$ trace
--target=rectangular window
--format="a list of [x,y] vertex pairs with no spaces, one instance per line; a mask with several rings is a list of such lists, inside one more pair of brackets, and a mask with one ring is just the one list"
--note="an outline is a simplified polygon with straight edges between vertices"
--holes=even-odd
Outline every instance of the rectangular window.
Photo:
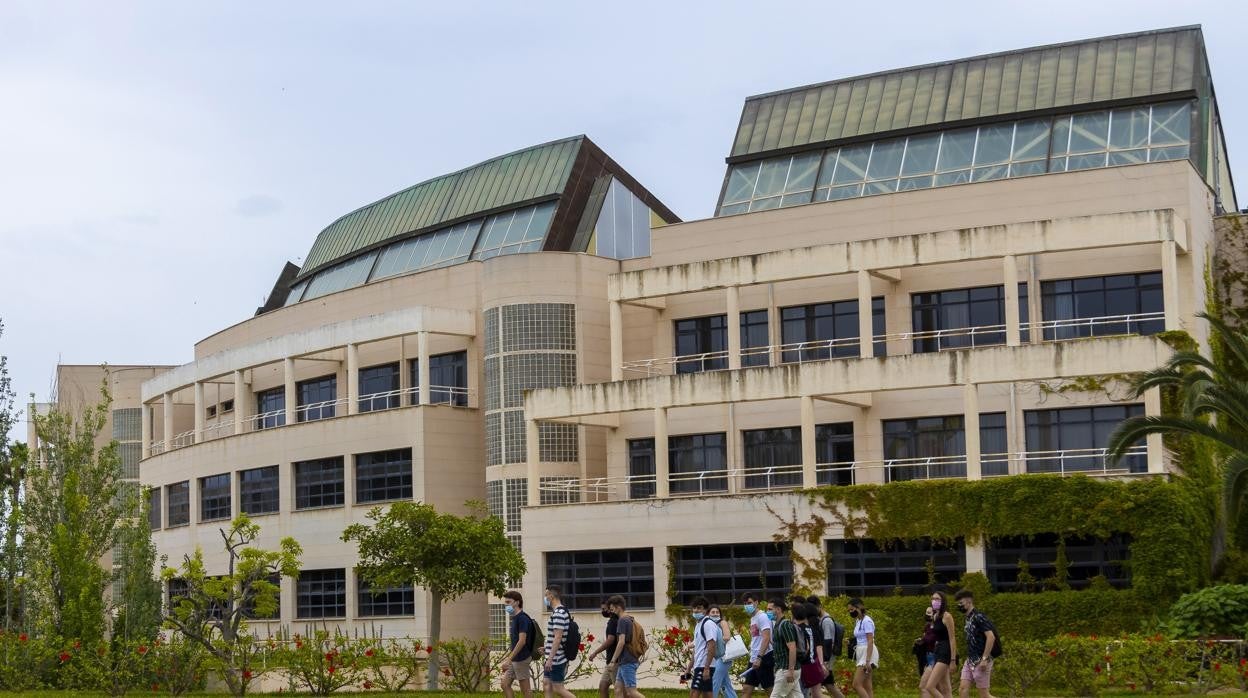
[[220,402],[220,408],[219,413],[223,414],[232,412],[234,408],[234,399],[228,399]]
[[280,598],[281,574],[273,574],[268,577],[266,581],[276,587],[275,600],[277,603],[272,611],[266,614],[260,614],[256,611],[254,599],[246,603],[243,612],[245,618],[256,620],[271,620],[280,618]]
[[[1049,532],[1033,536],[1011,536],[989,538],[986,548],[986,573],[997,591],[1037,591],[1052,587],[1055,577],[1059,546],[1063,546],[1067,562],[1066,580],[1070,587],[1078,589],[1088,587],[1094,577],[1103,576],[1114,588],[1130,587],[1131,575],[1129,563],[1131,536],[1117,532],[1105,539],[1092,537],[1064,537]],[[1020,578],[1025,569],[1029,577]]]
[[623,595],[630,610],[655,609],[654,558],[652,547],[627,549],[546,552],[546,583],[562,587],[564,604],[571,610],[598,610],[603,599],[614,594]]
[[415,612],[414,589],[410,584],[399,587],[380,588],[374,589],[362,579],[358,579],[357,587],[358,613],[359,617],[413,616]]
[[295,481],[296,509],[304,509],[334,506],[342,506],[344,502],[344,469],[342,456],[293,463]]
[[[1161,272],[1142,273],[1045,281],[1041,282],[1042,300],[1042,317],[1045,322],[1044,339],[1049,341],[1088,337],[1131,334],[1150,335],[1164,331],[1164,309]],[[1055,326],[1048,326],[1051,321]]]
[[746,468],[745,489],[770,489],[786,487],[799,487],[802,483],[802,444],[800,427],[784,427],[743,431],[744,463]]
[[817,468],[817,481],[820,486],[841,485],[854,485],[853,464],[855,457],[853,422],[820,424],[816,426],[816,461],[819,466],[832,466]]
[[356,504],[412,498],[413,489],[412,480],[412,449],[406,448],[355,455]]
[[387,364],[359,369],[359,409],[360,413],[396,408],[401,405],[399,363],[395,362]]
[[232,501],[230,487],[230,475],[226,473],[217,475],[204,477],[199,479],[199,486],[201,505],[200,510],[201,522],[231,518],[232,512]]
[[344,569],[330,569],[328,570],[304,570],[300,572],[297,583],[296,606],[296,618],[342,618],[346,616],[346,575]]
[[[676,373],[691,373],[724,369],[728,368],[727,345],[727,315],[714,315],[695,318],[687,318],[674,321],[676,357],[682,357],[676,363]],[[742,367],[765,366],[769,364],[767,310],[741,311],[740,341],[742,352],[741,363]]]
[[966,571],[965,543],[960,538],[951,545],[926,539],[890,541],[883,545],[872,539],[827,540],[828,588],[852,596],[883,595],[924,593],[958,580]]
[[[1145,414],[1141,404],[1118,404],[1097,406],[1024,411],[1026,433],[1027,469],[1029,473],[1045,473],[1091,471],[1101,471],[1107,467],[1104,451],[1111,435],[1124,420]],[[1116,467],[1126,469],[1133,473],[1147,472],[1147,456],[1142,440]]]
[[[883,421],[884,452],[887,468],[886,475],[887,481],[944,478],[961,478],[966,476],[964,419],[962,414]],[[1005,413],[982,413],[980,417],[981,465],[986,459],[983,454],[990,454],[984,444],[990,444],[991,449],[1004,448]]]
[[697,596],[704,595],[713,603],[726,604],[736,603],[744,593],[763,592],[764,596],[787,595],[793,583],[793,566],[789,543],[764,542],[721,545],[700,545],[675,548],[673,578],[676,596],[672,601],[687,605]]
[[628,440],[629,474],[630,478],[629,491],[629,499],[635,499],[652,498],[656,496],[656,485],[655,481],[656,469],[654,453],[654,438]]
[[[430,356],[430,404],[445,404],[460,407],[467,407],[467,351],[460,351]],[[410,376],[413,389],[420,388],[419,359],[411,359],[410,364]]]
[[189,524],[190,519],[189,486],[189,481],[184,481],[166,486],[166,499],[167,505],[166,519],[168,527],[179,526]]
[[[986,286],[973,288],[914,293],[911,297],[913,331],[921,335],[914,339],[914,353],[921,353],[968,347],[997,345],[1006,343],[1004,286]],[[1025,283],[1019,283],[1019,316],[1021,340],[1029,341],[1027,292]]]
[[211,405],[206,408],[206,418],[211,419],[215,418],[217,414],[217,408],[215,405]]
[[[831,302],[781,308],[781,340],[785,348],[780,359],[786,363],[800,362],[860,356],[857,300]],[[885,333],[884,297],[872,298],[872,333],[878,337]],[[873,345],[873,354],[879,357],[887,355],[886,341],[876,340]]]
[[256,393],[257,408],[256,421],[256,429],[265,429],[285,425],[286,421],[285,412],[285,398],[284,387],[278,387]]
[[151,530],[159,530],[161,526],[162,511],[161,510],[161,491],[159,487],[153,487],[148,490],[148,514],[149,526]]
[[697,494],[709,492],[722,492],[727,490],[726,435],[722,433],[715,433],[675,436],[669,437],[669,490],[671,494]]
[[277,465],[239,471],[240,505],[242,513],[250,515],[259,515],[279,512],[279,470]]
[[178,578],[171,578],[166,583],[166,605],[171,611],[176,608],[180,600],[189,596],[189,585],[184,579]]
[[296,386],[297,396],[297,421],[301,422],[312,421],[334,417],[336,412],[336,376],[329,375],[298,382]]

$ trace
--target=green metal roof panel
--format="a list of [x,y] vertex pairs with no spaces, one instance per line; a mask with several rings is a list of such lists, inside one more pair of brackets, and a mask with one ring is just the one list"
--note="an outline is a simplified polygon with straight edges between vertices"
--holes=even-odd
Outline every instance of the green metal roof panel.
[[856,77],[752,97],[746,100],[729,158],[741,158],[768,152],[892,131],[1035,110],[1054,109],[1118,100],[1137,99],[1205,89],[1198,73],[1204,57],[1199,27],[1193,26],[1122,35],[1026,49]]
[[511,205],[561,193],[566,184],[584,138],[579,136],[537,146],[498,157],[454,173],[435,178],[398,192],[343,216],[329,225],[320,233],[306,257],[300,274],[300,278],[327,264],[394,237]]

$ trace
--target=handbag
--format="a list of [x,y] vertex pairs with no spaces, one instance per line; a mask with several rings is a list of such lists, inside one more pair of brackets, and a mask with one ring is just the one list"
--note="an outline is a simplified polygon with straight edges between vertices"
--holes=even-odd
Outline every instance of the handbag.
[[827,670],[816,661],[803,664],[801,667],[800,677],[801,685],[806,688],[811,688],[822,683],[827,676]]
[[739,658],[748,655],[748,649],[741,636],[735,633],[725,644],[723,659],[726,663],[730,663]]

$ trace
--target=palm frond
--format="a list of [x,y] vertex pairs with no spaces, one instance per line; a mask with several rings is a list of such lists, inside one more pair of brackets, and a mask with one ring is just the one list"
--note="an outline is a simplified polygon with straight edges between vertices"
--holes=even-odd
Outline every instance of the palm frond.
[[1125,420],[1111,436],[1107,451],[1111,464],[1116,463],[1140,439],[1153,434],[1182,433],[1206,438],[1233,450],[1248,453],[1248,439],[1243,436],[1218,429],[1202,420],[1178,416],[1163,415],[1136,417]]

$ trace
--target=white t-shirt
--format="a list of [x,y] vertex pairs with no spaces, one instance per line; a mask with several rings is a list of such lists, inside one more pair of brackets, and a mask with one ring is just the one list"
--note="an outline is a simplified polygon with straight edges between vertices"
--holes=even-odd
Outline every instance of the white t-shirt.
[[696,624],[694,631],[694,660],[693,667],[695,672],[708,665],[708,640],[718,640],[718,624],[711,618],[705,617]]
[[865,651],[868,634],[874,634],[876,630],[874,622],[869,616],[864,616],[855,622],[854,633],[856,645],[864,649],[860,651]]
[[763,640],[762,635],[764,631],[773,631],[773,624],[769,617],[764,612],[760,610],[753,615],[750,622],[750,632],[751,636],[750,653],[750,661],[752,662],[759,659],[760,655],[769,653],[772,649],[769,645],[763,652],[762,643]]

